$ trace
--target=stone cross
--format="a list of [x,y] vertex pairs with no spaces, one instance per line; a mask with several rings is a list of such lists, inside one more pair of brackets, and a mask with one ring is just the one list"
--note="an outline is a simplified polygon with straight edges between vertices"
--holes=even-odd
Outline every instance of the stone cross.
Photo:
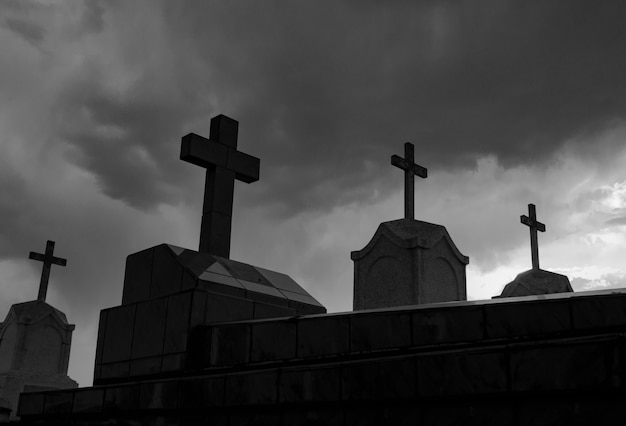
[[524,215],[520,216],[521,223],[529,226],[530,230],[531,246],[532,266],[533,270],[539,270],[538,244],[537,235],[537,231],[544,232],[546,229],[544,224],[536,220],[536,210],[534,204],[528,204],[529,216]]
[[406,141],[405,146],[405,159],[396,155],[392,155],[391,160],[391,164],[405,171],[405,219],[414,219],[414,175],[418,176],[422,178],[427,178],[427,169],[414,163],[414,145]]
[[37,300],[41,301],[45,301],[47,293],[48,284],[50,273],[52,263],[53,264],[65,267],[67,263],[67,259],[60,258],[53,256],[55,242],[48,240],[46,247],[45,254],[30,252],[29,259],[31,259],[43,262],[42,272]]
[[229,258],[234,186],[235,179],[248,183],[259,180],[260,159],[238,151],[237,150],[238,122],[223,115],[219,115],[211,119],[209,139],[190,133],[182,138],[180,159],[187,162],[206,168],[205,188],[200,238],[199,251]]

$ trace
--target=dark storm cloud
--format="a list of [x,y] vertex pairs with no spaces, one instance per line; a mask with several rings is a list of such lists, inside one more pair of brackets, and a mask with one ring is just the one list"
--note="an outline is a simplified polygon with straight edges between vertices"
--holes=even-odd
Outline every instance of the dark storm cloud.
[[[270,204],[286,215],[307,209],[325,209],[341,203],[366,203],[386,192],[385,177],[395,171],[388,165],[390,154],[401,154],[403,141],[416,143],[416,160],[433,170],[458,167],[472,168],[478,156],[493,154],[505,165],[547,161],[569,139],[595,134],[623,120],[626,109],[625,60],[624,3],[553,2],[545,3],[508,2],[348,3],[271,3],[167,2],[156,16],[163,21],[151,29],[139,27],[120,36],[120,56],[137,63],[139,78],[126,88],[122,97],[110,95],[91,78],[82,90],[89,95],[73,105],[90,111],[90,124],[68,140],[77,148],[83,166],[97,175],[106,194],[145,209],[161,202],[176,202],[177,197],[191,197],[182,189],[176,195],[167,188],[183,179],[173,145],[185,132],[208,133],[187,124],[200,122],[200,116],[224,113],[240,121],[240,149],[262,158],[261,180],[248,202]],[[101,125],[120,129],[115,141],[89,132]],[[130,8],[113,15],[129,26],[140,14]],[[150,78],[164,68],[167,78]],[[135,158],[138,152],[148,154],[143,163]]]

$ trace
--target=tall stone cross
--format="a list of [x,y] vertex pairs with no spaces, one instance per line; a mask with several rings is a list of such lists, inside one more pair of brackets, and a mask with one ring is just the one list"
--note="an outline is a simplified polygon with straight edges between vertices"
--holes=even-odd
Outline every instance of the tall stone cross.
[[530,230],[531,247],[532,267],[535,271],[539,269],[538,243],[537,236],[537,231],[544,232],[546,229],[544,224],[536,220],[536,209],[534,204],[528,204],[529,216],[521,215],[520,218],[522,224],[529,226]]
[[211,119],[209,139],[190,133],[182,138],[180,159],[206,169],[205,187],[200,238],[199,251],[229,258],[231,232],[234,185],[235,179],[248,183],[259,181],[260,160],[237,150],[238,122],[223,115],[219,115]]
[[67,263],[67,259],[60,258],[53,256],[55,242],[48,240],[46,246],[45,254],[30,252],[29,259],[31,259],[43,262],[42,272],[37,300],[41,301],[45,301],[46,298],[51,266],[53,264],[65,267]]
[[396,155],[392,155],[391,160],[392,165],[404,170],[405,174],[405,219],[414,219],[414,175],[423,178],[427,178],[427,169],[414,163],[414,144],[407,142],[405,144],[405,157],[403,158]]

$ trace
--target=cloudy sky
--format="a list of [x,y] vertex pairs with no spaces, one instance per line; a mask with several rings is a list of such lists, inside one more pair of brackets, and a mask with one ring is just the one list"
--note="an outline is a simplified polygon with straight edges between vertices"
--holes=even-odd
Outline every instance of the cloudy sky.
[[518,222],[532,201],[548,231],[539,236],[541,267],[568,275],[576,291],[626,286],[626,54],[626,2],[548,1],[386,2],[368,1],[228,1],[67,1],[3,0],[0,19],[0,316],[5,316],[11,304],[36,299],[41,263],[28,260],[28,251],[44,251],[46,239],[57,241],[56,255],[68,258],[67,268],[54,267],[47,301],[67,314],[75,329],[69,374],[83,386],[91,384],[99,310],[121,304],[125,256],[163,242],[197,249],[205,171],[179,160],[180,137],[191,131],[208,137],[210,117],[222,113],[240,121],[239,149],[261,159],[261,181],[236,185],[231,258],[289,274],[333,312],[351,310],[353,266],[349,252],[365,247],[380,222],[403,217],[403,173],[389,164],[391,154],[403,154],[404,141],[414,142],[417,162],[429,169],[429,179],[416,181],[416,218],[445,225],[461,252],[470,257],[467,284],[470,299],[491,298],[518,273],[530,267],[529,230]]

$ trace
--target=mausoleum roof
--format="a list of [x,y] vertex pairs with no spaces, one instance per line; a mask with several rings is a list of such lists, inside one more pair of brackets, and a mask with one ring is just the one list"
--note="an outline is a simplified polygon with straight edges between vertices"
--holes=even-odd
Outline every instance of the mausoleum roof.
[[139,301],[171,294],[190,288],[201,288],[206,290],[254,300],[264,300],[275,304],[297,308],[305,306],[313,308],[314,312],[325,312],[325,308],[295,281],[285,274],[218,256],[186,249],[168,244],[163,244],[128,256],[124,288],[123,304]]

